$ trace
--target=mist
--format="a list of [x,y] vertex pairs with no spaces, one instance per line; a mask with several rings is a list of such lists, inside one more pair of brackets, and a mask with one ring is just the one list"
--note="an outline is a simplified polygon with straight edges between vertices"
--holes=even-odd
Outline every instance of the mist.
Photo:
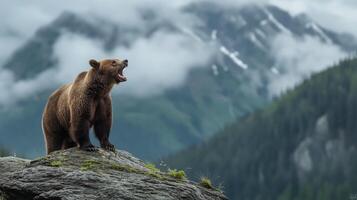
[[340,60],[348,56],[348,54],[335,45],[330,43],[324,43],[319,38],[307,36],[301,39],[296,38],[287,33],[280,33],[272,42],[272,49],[271,54],[276,60],[276,66],[273,66],[281,72],[278,74],[273,74],[270,79],[268,89],[271,96],[276,96],[287,90],[292,88],[311,75],[311,74],[319,72],[331,66]]
[[[114,94],[121,93],[142,97],[159,94],[167,89],[180,86],[184,81],[186,76],[192,68],[204,66],[210,59],[214,51],[209,45],[197,41],[186,35],[174,33],[168,33],[164,31],[159,31],[148,38],[141,38],[132,43],[131,47],[119,46],[110,52],[104,50],[100,41],[94,41],[87,38],[76,35],[66,34],[59,40],[55,47],[55,55],[59,62],[57,70],[56,80],[57,84],[63,84],[69,82],[81,71],[89,69],[88,61],[92,58],[99,60],[107,58],[129,59],[129,67],[124,71],[124,75],[128,78],[128,81],[120,84],[120,89],[114,90]],[[72,46],[69,51],[68,46]]]

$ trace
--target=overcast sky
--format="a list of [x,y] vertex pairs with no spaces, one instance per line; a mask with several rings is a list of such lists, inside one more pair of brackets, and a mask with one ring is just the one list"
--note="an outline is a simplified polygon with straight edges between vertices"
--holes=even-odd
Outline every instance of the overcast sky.
[[[157,91],[176,86],[183,82],[188,72],[191,67],[200,66],[209,61],[211,53],[209,47],[191,38],[180,35],[159,31],[151,37],[138,40],[133,43],[130,48],[119,47],[109,54],[99,47],[98,42],[70,34],[63,34],[55,46],[55,54],[59,59],[60,63],[56,70],[52,69],[44,72],[33,79],[15,82],[10,71],[0,70],[0,90],[5,90],[9,92],[0,96],[0,103],[11,102],[14,97],[20,99],[44,89],[48,76],[55,77],[54,83],[61,84],[68,81],[69,77],[73,77],[87,66],[87,59],[94,57],[103,57],[119,55],[131,59],[130,64],[137,67],[126,72],[128,76],[128,90],[137,95],[144,95],[149,91]],[[194,23],[196,19],[179,12],[179,8],[195,1],[193,0],[168,1],[164,0],[132,0],[128,1],[106,0],[34,0],[30,1],[18,0],[2,0],[0,4],[0,46],[0,65],[17,48],[33,35],[38,28],[53,21],[62,11],[69,11],[88,16],[92,15],[107,18],[117,23],[140,27],[145,25],[140,16],[142,9],[150,9],[165,19],[174,20],[176,24],[189,27],[190,23]],[[298,41],[290,36],[282,35],[272,42],[280,65],[294,65],[295,70],[275,80],[270,86],[272,93],[277,94],[292,84],[296,84],[309,73],[319,71],[329,64],[346,55],[333,45],[328,46],[311,38],[306,38],[302,41]],[[305,13],[321,25],[329,29],[340,32],[346,32],[357,36],[357,28],[356,24],[357,14],[357,0],[351,0],[220,0],[215,2],[229,6],[240,6],[247,3],[273,4],[280,7],[294,15]],[[303,62],[291,62],[297,60],[296,56],[302,53],[306,56]],[[137,85],[141,80],[148,76],[152,78],[144,85]],[[286,49],[286,54],[281,55],[281,49]],[[147,71],[146,65],[151,65],[151,71]],[[153,59],[156,63],[150,63]],[[70,45],[71,51],[67,50]],[[74,61],[73,57],[79,58]]]

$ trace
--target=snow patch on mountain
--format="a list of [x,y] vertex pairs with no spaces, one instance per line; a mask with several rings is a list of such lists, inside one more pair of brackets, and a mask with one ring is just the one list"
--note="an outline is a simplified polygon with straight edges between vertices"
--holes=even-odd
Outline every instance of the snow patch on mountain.
[[195,32],[190,29],[186,27],[181,27],[181,31],[186,34],[188,35],[194,39],[199,42],[203,42],[203,41]]
[[269,21],[271,22],[278,28],[282,31],[287,33],[292,34],[290,30],[288,29],[277,20],[272,13],[267,10],[266,8],[262,8],[263,12],[267,15]]
[[265,50],[265,46],[258,40],[254,33],[249,33],[249,39],[259,48],[263,50]]
[[247,69],[248,67],[248,65],[246,64],[236,56],[240,55],[239,54],[236,50],[236,52],[230,52],[225,46],[221,46],[220,49],[221,52],[225,55],[229,57],[235,64],[243,69]]
[[307,23],[305,27],[307,28],[311,28],[312,29],[320,36],[326,41],[324,42],[331,43],[332,43],[331,39],[329,38],[319,26],[312,22],[308,23]]
[[264,32],[258,28],[256,28],[255,31],[260,37],[265,39],[266,37],[266,36]]

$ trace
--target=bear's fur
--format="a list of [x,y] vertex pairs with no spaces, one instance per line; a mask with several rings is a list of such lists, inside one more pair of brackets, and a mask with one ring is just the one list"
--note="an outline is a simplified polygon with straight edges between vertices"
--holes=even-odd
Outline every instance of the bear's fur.
[[93,59],[88,62],[92,67],[89,71],[80,73],[76,78],[74,82],[63,86],[54,92],[49,98],[44,111],[42,119],[42,126],[46,144],[47,154],[57,150],[70,148],[76,146],[83,150],[92,151],[97,151],[96,147],[91,144],[89,136],[89,129],[93,126],[96,137],[99,139],[101,147],[108,150],[115,151],[115,147],[109,142],[109,137],[112,121],[112,111],[110,91],[114,85],[127,80],[122,74],[123,70],[128,64],[128,60],[109,59],[103,60],[99,62]]

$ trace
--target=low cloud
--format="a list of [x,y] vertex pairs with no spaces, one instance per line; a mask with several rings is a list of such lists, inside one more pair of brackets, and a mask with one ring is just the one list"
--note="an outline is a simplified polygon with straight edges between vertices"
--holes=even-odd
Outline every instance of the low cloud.
[[100,42],[76,35],[66,34],[59,40],[55,47],[55,56],[59,59],[58,73],[56,76],[57,83],[65,83],[71,81],[79,71],[89,69],[88,60],[92,58],[98,59],[111,58],[125,58],[129,60],[129,66],[124,72],[129,81],[120,84],[121,89],[116,91],[120,93],[125,93],[130,95],[141,96],[154,95],[162,92],[167,89],[179,86],[183,83],[191,68],[205,66],[211,57],[213,52],[209,46],[197,41],[190,37],[182,34],[165,32],[166,31],[158,31],[149,38],[141,38],[135,41],[128,47],[119,46],[110,52],[105,52]]
[[11,71],[3,69],[0,74],[0,90],[4,92],[0,96],[0,105],[7,106],[29,97],[36,93],[44,90],[53,88],[66,83],[72,82],[79,72],[88,70],[90,67],[88,63],[89,59],[94,58],[98,60],[108,58],[127,58],[129,61],[129,66],[124,72],[129,81],[120,84],[120,89],[114,89],[114,95],[119,93],[141,97],[159,94],[167,89],[179,86],[184,83],[185,79],[192,68],[204,66],[212,56],[213,51],[211,47],[192,38],[184,34],[170,33],[163,31],[159,31],[148,38],[141,38],[136,41],[129,47],[119,46],[110,52],[104,51],[103,44],[99,41],[90,39],[82,36],[69,33],[64,33],[54,47],[54,55],[58,62],[57,66],[41,73],[37,76],[31,79],[15,81],[13,73]]
[[185,79],[192,68],[206,66],[213,53],[213,47],[198,41],[193,38],[183,34],[168,33],[162,32],[156,32],[153,36],[147,39],[142,38],[138,40],[129,48],[124,47],[120,47],[115,50],[114,54],[128,58],[130,65],[126,72],[129,81],[122,90],[125,93],[142,96],[143,95],[151,95],[160,93],[169,88],[177,87],[184,83]]
[[330,66],[335,62],[349,55],[343,51],[336,45],[324,43],[318,38],[309,36],[305,36],[303,39],[296,38],[290,34],[282,33],[275,38],[272,42],[272,49],[271,54],[276,60],[276,68],[278,68],[281,73],[272,75],[268,88],[272,97],[280,94],[284,91],[295,86],[312,74],[323,70]]
[[51,84],[52,77],[56,75],[54,70],[45,71],[33,79],[16,81],[12,72],[3,68],[0,73],[0,91],[2,91],[0,98],[0,105],[5,106],[2,108],[12,105],[18,101],[30,97],[35,94],[49,88]]

